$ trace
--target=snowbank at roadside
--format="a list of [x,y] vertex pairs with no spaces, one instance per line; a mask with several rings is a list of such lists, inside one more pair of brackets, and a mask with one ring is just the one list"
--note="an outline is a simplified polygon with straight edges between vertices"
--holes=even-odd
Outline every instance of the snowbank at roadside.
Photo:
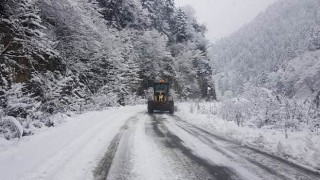
[[136,116],[137,113],[145,111],[145,106],[126,106],[128,107],[110,108],[109,110],[88,112],[81,115],[76,115],[72,117],[57,117],[51,120],[62,122],[53,127],[40,128],[33,136],[24,136],[20,139],[6,140],[0,137],[0,180],[11,179],[93,179],[92,171],[103,156],[113,138],[129,117]]
[[246,125],[239,127],[234,121],[227,121],[223,119],[218,115],[217,110],[219,107],[219,103],[180,103],[177,110],[176,115],[193,124],[203,128],[211,132],[220,136],[224,136],[240,142],[244,144],[278,156],[286,159],[289,161],[320,170],[320,134],[306,130],[298,132],[287,132],[288,137],[286,139],[286,133],[281,129],[276,129],[264,127],[265,128],[257,128],[252,125]]

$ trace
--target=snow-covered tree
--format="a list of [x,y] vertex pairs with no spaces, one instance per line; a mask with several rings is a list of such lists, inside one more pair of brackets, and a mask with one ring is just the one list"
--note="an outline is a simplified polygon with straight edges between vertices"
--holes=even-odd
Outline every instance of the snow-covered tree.
[[150,24],[149,19],[148,19],[146,14],[142,8],[142,3],[138,0],[96,0],[99,4],[101,13],[109,26],[112,27],[119,29],[128,28],[142,29],[147,27],[151,25]]
[[[0,123],[2,127],[11,127],[16,130],[15,122],[21,123],[25,134],[30,134],[33,127],[50,126],[55,124],[49,119],[53,114],[71,112],[75,113],[90,109],[101,109],[107,106],[127,105],[139,96],[144,96],[147,90],[157,78],[163,78],[173,84],[173,91],[179,93],[180,97],[201,98],[209,95],[213,89],[210,69],[207,52],[207,42],[204,37],[205,28],[197,22],[193,14],[188,11],[176,9],[173,0],[79,0],[75,1],[57,0],[38,1],[30,0],[8,0],[0,2],[0,61],[0,118],[8,118],[9,126]],[[185,26],[180,31],[176,32],[177,25]],[[184,22],[178,18],[177,14],[184,15]]]
[[176,37],[176,41],[178,42],[182,42],[187,40],[188,38],[187,30],[188,20],[186,15],[184,11],[180,9],[178,9],[178,10],[175,17],[175,21],[174,30],[175,28],[174,34]]
[[151,26],[160,32],[165,34],[169,37],[169,32],[171,31],[170,26],[171,25],[175,10],[174,4],[174,0],[141,0],[141,1],[143,8],[147,10],[147,14],[151,21]]

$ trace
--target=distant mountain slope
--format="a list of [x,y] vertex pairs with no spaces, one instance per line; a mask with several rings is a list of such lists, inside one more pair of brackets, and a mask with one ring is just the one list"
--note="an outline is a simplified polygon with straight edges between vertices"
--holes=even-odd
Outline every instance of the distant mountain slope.
[[[304,61],[304,54],[307,56],[314,53],[306,53],[320,49],[320,1],[316,0],[280,0],[272,5],[263,13],[256,17],[254,21],[240,29],[240,30],[229,37],[221,40],[212,47],[211,54],[212,64],[215,76],[217,89],[220,96],[226,95],[235,95],[240,94],[253,85],[256,86],[263,86],[271,88],[277,92],[282,93],[290,97],[294,96],[299,91],[305,91],[300,88],[297,88],[295,84],[299,82],[300,86],[304,83],[299,77],[291,82],[282,82],[280,77],[276,83],[274,77],[277,72],[286,71],[286,75],[291,73],[285,68],[291,65],[288,64],[298,64],[290,61],[295,58],[295,61]],[[309,66],[314,66],[320,59],[314,55],[314,61],[309,61]],[[301,72],[296,75],[298,76],[305,74]],[[317,92],[310,93],[315,95]],[[320,79],[314,79],[318,82]],[[308,71],[307,67],[304,71]],[[316,70],[312,72],[320,72]]]

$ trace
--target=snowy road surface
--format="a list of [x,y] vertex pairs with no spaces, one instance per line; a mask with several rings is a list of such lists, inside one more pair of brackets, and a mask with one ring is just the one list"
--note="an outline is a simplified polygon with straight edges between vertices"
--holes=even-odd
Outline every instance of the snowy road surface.
[[38,133],[29,137],[23,137],[20,141],[7,144],[0,143],[0,180],[19,179],[111,179],[140,179],[144,180],[165,179],[251,179],[320,179],[320,175],[312,171],[255,149],[250,148],[211,133],[196,126],[175,115],[169,115],[165,113],[146,114],[146,106],[135,106],[131,107],[120,108],[99,112],[92,112],[77,116],[58,126]]

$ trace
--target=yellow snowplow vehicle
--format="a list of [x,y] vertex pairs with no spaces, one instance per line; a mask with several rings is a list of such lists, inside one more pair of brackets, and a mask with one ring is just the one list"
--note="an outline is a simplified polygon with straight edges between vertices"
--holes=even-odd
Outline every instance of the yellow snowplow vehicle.
[[174,102],[172,98],[169,93],[169,83],[167,83],[163,80],[159,80],[161,81],[154,83],[153,87],[154,91],[153,100],[148,100],[148,111],[149,113],[153,113],[155,110],[158,111],[167,111],[171,114],[173,114],[174,110]]

